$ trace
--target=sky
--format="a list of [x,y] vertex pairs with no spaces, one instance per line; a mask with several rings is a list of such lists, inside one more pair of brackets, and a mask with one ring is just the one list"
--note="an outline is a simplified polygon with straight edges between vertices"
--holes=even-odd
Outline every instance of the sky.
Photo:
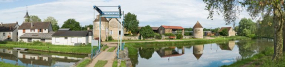
[[[43,20],[49,16],[51,16],[58,20],[59,27],[68,19],[72,18],[79,22],[83,26],[91,24],[98,14],[93,8],[94,5],[99,6],[116,6],[120,5],[125,14],[129,12],[137,15],[137,19],[140,21],[139,26],[144,26],[149,25],[153,27],[158,27],[162,25],[181,26],[185,28],[192,28],[198,20],[204,28],[208,28],[227,27],[232,27],[232,24],[228,25],[227,26],[222,16],[214,15],[213,20],[207,18],[209,13],[205,8],[205,3],[201,0],[178,0],[180,1],[174,0],[0,0],[0,22],[6,23],[10,23],[19,22],[20,26],[24,20],[25,13],[28,11],[29,15],[36,15]],[[237,25],[241,18],[250,18],[247,12],[243,11],[239,16],[236,22]]]

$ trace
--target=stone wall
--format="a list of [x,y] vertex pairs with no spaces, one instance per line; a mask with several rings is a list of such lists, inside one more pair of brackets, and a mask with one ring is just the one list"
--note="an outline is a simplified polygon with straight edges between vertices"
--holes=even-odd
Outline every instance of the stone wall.
[[193,30],[194,34],[194,38],[203,38],[203,28],[196,28]]
[[194,36],[183,36],[183,39],[189,39],[193,37]]
[[124,35],[123,40],[139,40],[139,36],[125,36]]

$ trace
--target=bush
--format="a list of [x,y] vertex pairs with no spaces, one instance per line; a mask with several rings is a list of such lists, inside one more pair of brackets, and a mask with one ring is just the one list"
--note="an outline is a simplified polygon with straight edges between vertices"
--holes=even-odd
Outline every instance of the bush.
[[176,38],[178,39],[182,39],[183,38],[182,34],[176,34]]
[[113,36],[108,36],[108,41],[115,40],[111,37]]
[[156,33],[155,34],[155,38],[157,39],[161,39],[162,37],[160,34]]
[[163,35],[168,36],[176,36],[172,33],[166,33]]
[[220,32],[218,33],[223,36],[228,36],[228,32],[227,29],[224,29]]
[[256,38],[256,35],[254,34],[250,34],[248,35],[247,36],[247,37],[254,38]]
[[155,35],[154,31],[152,29],[149,25],[146,26],[141,28],[140,33],[141,35],[144,39],[149,38],[153,38]]

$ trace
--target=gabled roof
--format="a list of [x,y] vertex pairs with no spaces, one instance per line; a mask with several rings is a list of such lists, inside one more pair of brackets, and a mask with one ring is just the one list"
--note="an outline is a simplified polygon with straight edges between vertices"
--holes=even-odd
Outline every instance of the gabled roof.
[[54,32],[49,32],[51,33],[26,33],[19,37],[22,38],[33,38],[46,39],[52,39],[52,34],[54,34]]
[[222,32],[222,30],[226,29],[228,31],[232,28],[230,27],[221,27],[219,31],[217,32]]
[[51,36],[63,37],[74,36],[87,36],[88,35],[88,31],[60,31],[60,30],[56,32]]
[[[101,17],[101,22],[109,22],[105,17]],[[92,22],[99,22],[99,15],[97,15],[96,19]]]
[[17,28],[15,26],[19,24],[17,23],[12,23],[2,24],[2,26],[0,22],[0,32],[4,32],[13,31]]
[[[49,22],[25,22],[27,23],[22,23],[22,25],[18,28],[21,29],[48,29],[51,23]],[[33,26],[31,26],[32,23]]]
[[194,26],[193,28],[203,28],[201,24],[200,24],[198,20],[197,22]]
[[166,29],[185,29],[183,27],[179,26],[170,26],[162,25],[161,27],[165,28]]

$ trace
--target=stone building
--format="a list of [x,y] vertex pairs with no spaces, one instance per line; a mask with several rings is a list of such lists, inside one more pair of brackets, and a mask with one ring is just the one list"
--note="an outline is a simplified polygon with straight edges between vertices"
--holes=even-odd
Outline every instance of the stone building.
[[[101,39],[102,41],[106,41],[108,33],[109,27],[109,22],[105,17],[101,17]],[[95,39],[99,39],[99,29],[100,31],[99,25],[100,21],[99,20],[99,15],[97,15],[97,17],[93,22],[93,28],[94,26],[93,33],[95,35],[93,35]]]
[[219,32],[223,32],[221,31],[225,29],[228,31],[228,36],[235,36],[236,32],[234,31],[232,27],[221,27],[219,31]]
[[181,32],[181,33],[184,37],[184,28],[180,26],[169,26],[164,25],[160,26],[158,30],[160,34],[170,33],[177,34]]
[[116,18],[111,18],[109,21],[109,36],[113,36],[111,37],[115,40],[118,40],[121,35],[120,36],[121,32],[121,28],[122,26],[120,21]]
[[204,45],[194,45],[193,48],[193,53],[197,60],[199,60],[203,53]]
[[197,23],[194,25],[193,30],[194,34],[192,35],[196,38],[203,38],[203,32],[204,34],[203,29],[203,28],[201,24],[200,24],[198,20]]

